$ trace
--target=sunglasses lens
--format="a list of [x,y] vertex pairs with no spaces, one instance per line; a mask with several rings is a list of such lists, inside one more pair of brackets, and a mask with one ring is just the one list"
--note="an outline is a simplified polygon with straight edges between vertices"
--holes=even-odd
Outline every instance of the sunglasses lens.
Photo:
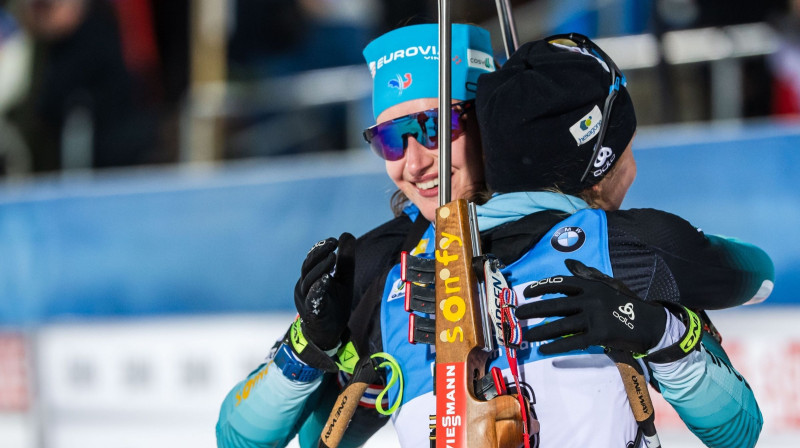
[[455,140],[463,134],[463,130],[461,125],[462,119],[461,121],[463,110],[461,107],[456,107],[451,109],[451,141]]
[[372,150],[380,157],[386,160],[391,161],[400,160],[403,156],[405,151],[404,144],[404,139],[401,130],[398,126],[394,126],[390,123],[384,123],[375,127],[368,129],[365,134]]
[[[433,109],[422,112],[415,113],[382,123],[367,129],[364,134],[372,149],[379,157],[389,161],[395,161],[403,158],[408,145],[408,139],[414,139],[421,145],[428,149],[438,149],[438,109]],[[461,126],[461,107],[453,107],[451,111],[451,139],[456,140],[463,132]]]

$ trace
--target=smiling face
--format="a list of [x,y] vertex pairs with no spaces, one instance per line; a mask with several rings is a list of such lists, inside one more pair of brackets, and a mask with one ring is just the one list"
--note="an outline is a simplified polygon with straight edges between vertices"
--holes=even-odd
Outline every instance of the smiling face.
[[[428,149],[420,144],[414,138],[409,138],[404,156],[398,160],[386,162],[387,174],[408,199],[418,206],[423,216],[430,221],[434,222],[435,212],[439,205],[439,158],[438,149]],[[482,158],[480,147],[480,138],[477,132],[477,122],[466,113],[464,117],[465,133],[451,142],[451,200],[467,198],[472,194],[482,189],[484,184]],[[413,113],[438,107],[438,98],[421,98],[400,103],[386,109],[375,120],[380,123]]]

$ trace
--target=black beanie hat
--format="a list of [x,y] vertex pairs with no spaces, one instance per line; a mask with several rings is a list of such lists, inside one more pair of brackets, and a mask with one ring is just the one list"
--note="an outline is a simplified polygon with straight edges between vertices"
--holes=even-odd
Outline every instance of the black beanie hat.
[[497,72],[480,75],[477,88],[476,109],[483,144],[486,183],[495,192],[535,191],[555,188],[567,194],[576,194],[599,182],[624,151],[636,130],[636,119],[632,102],[626,88],[621,86],[613,104],[610,120],[602,144],[612,152],[601,148],[597,160],[604,169],[592,168],[581,183],[581,178],[590,162],[599,130],[600,120],[611,83],[611,76],[598,59],[585,53],[539,40],[522,45]]

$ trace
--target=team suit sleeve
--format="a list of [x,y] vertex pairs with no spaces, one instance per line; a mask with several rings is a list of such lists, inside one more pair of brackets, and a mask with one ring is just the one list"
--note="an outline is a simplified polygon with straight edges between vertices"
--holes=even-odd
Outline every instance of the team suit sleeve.
[[755,298],[762,298],[770,293],[774,277],[774,266],[769,256],[758,247],[735,239],[706,234],[678,216],[666,212],[650,209],[635,209],[608,213],[609,247],[614,275],[645,300],[664,300],[677,301],[690,308],[709,310],[722,309],[741,305]]
[[[262,365],[234,387],[225,398],[222,404],[216,429],[217,443],[218,448],[285,447],[297,434],[302,448],[315,446],[339,391],[339,387],[333,375],[325,375],[311,382],[305,383],[286,378],[277,366],[269,362]],[[402,215],[383,224],[357,239],[354,278],[354,299],[376,293],[366,291],[380,279],[386,270],[399,259],[400,251],[412,224],[408,216]],[[373,410],[359,408],[339,447],[347,448],[360,446],[387,421]],[[357,308],[361,300],[354,300],[353,307]]]
[[222,404],[216,428],[217,446],[221,448],[272,448],[285,447],[297,433],[301,426],[318,402],[324,375],[310,382],[300,382],[287,378],[275,364],[270,361],[262,365],[234,387],[225,398]]
[[[628,277],[626,284],[646,300],[671,300],[695,309],[722,309],[765,298],[769,294],[774,278],[774,267],[768,255],[758,247],[730,238],[707,235],[681,218],[669,213],[648,209],[609,213],[609,241],[615,277]],[[722,348],[713,338],[706,334],[699,349],[680,360],[664,364],[648,363],[653,377],[666,401],[672,405],[689,429],[709,447],[753,447],[758,439],[763,423],[763,418],[752,390],[743,377],[735,369]],[[665,334],[662,343],[674,343],[680,339],[684,326],[670,326],[674,330]]]
[[693,351],[686,357],[680,360],[664,364],[648,363],[652,375],[657,384],[664,399],[670,403],[687,426],[707,447],[754,447],[757,441],[763,424],[763,418],[752,390],[744,378],[736,371],[722,348],[713,337],[706,333],[698,351]]

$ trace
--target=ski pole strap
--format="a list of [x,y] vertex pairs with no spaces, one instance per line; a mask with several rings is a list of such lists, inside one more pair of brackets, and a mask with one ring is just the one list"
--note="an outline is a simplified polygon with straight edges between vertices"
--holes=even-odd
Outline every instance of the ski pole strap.
[[[338,446],[362,398],[371,385],[378,383],[381,379],[378,369],[388,366],[392,372],[388,385],[379,393],[375,401],[375,407],[378,412],[384,415],[389,415],[397,409],[402,401],[403,389],[403,378],[398,363],[390,354],[380,352],[370,356],[358,359],[352,371],[352,375],[348,383],[337,398],[321,434],[318,446],[320,448],[334,448]],[[394,404],[387,410],[383,409],[382,401],[385,394],[399,379],[400,383],[398,397]],[[386,360],[379,363],[379,357]]]
[[499,260],[491,255],[485,255],[485,260],[483,264],[484,272],[484,282],[487,311],[492,321],[496,340],[499,345],[511,344],[513,348],[519,349],[522,339],[521,325],[513,312],[517,305],[517,297],[513,290],[509,288],[505,277],[501,271],[502,266]]
[[359,360],[359,356],[352,341],[349,341],[341,347],[337,352],[337,360],[336,364],[339,369],[350,374],[353,374]]
[[[381,358],[386,359],[378,365],[377,368],[389,367],[391,374],[387,386],[377,395],[375,406],[377,411],[383,415],[390,415],[395,412],[402,402],[404,387],[403,375],[398,362],[389,353],[379,352],[370,356],[371,360]],[[397,398],[388,410],[383,409],[383,398],[387,391],[397,383],[399,378],[399,389]]]
[[[307,365],[325,372],[331,373],[335,373],[340,370],[352,374],[359,359],[355,346],[349,340],[343,344],[341,342],[338,348],[330,351],[324,351],[318,347],[304,336],[302,329],[302,320],[299,316],[291,326],[284,340],[284,344],[291,347],[292,351],[296,354],[297,358]],[[346,336],[350,333],[346,332]]]
[[659,302],[670,312],[682,320],[685,326],[686,330],[679,340],[672,345],[648,354],[644,358],[647,362],[659,364],[673,362],[681,359],[685,357],[691,352],[698,349],[702,338],[703,323],[699,316],[688,308],[669,302]]

